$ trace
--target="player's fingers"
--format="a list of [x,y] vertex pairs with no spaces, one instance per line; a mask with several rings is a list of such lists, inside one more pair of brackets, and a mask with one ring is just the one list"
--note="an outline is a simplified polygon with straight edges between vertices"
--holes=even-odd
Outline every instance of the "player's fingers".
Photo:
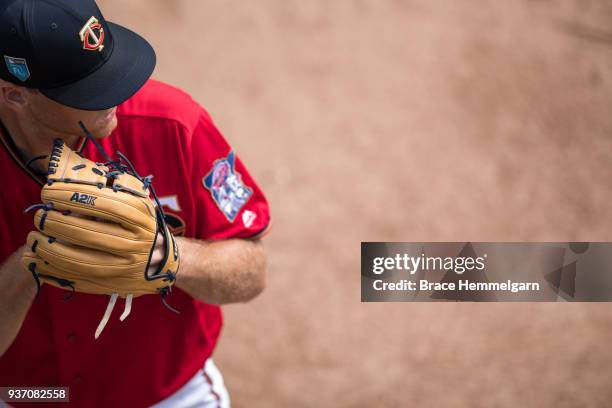
[[35,224],[38,230],[48,236],[53,237],[63,242],[101,251],[122,254],[148,254],[153,244],[152,240],[145,239],[115,223],[101,221],[63,213],[53,210],[47,211],[40,209],[35,215]]
[[150,262],[151,266],[155,266],[163,260],[165,256],[165,252],[164,237],[160,234],[158,234],[155,242],[154,249],[151,255],[151,260]]

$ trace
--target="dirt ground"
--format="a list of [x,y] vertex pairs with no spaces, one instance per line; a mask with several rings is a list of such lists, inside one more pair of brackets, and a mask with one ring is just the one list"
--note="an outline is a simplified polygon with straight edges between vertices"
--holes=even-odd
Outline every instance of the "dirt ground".
[[235,0],[99,0],[107,19],[125,24],[149,38],[159,54],[156,77],[187,90],[206,107],[269,196],[275,228],[266,240],[270,252],[268,289],[251,304],[225,307],[226,328],[215,356],[237,407],[605,407],[612,400],[612,310],[609,304],[428,304],[424,303],[360,304],[360,241],[455,241],[612,240],[612,167],[609,162],[612,145],[612,3],[603,0],[543,1],[260,0],[255,3]]

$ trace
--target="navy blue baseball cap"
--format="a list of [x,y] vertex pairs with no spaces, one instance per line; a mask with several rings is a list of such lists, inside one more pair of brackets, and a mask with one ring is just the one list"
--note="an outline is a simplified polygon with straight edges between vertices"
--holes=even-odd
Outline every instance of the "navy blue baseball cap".
[[63,105],[84,110],[104,110],[118,105],[138,91],[152,74],[156,60],[155,52],[149,43],[137,34],[122,26],[106,21],[93,0],[3,0],[0,5],[0,78],[25,87],[38,89],[47,97]]

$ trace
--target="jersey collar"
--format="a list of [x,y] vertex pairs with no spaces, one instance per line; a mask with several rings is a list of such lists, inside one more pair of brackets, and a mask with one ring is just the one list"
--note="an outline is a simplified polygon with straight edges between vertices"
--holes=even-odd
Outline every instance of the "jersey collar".
[[[22,169],[26,174],[41,186],[45,184],[47,178],[43,175],[39,174],[32,169],[26,166],[26,164],[18,150],[8,130],[2,121],[0,121],[0,143],[16,165]],[[85,137],[81,137],[77,145],[78,145],[76,150],[80,153],[84,147],[87,139]]]

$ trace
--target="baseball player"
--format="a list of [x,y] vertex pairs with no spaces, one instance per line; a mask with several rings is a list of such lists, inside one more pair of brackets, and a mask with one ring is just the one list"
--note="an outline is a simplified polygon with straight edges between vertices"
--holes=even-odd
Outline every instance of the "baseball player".
[[[0,171],[5,188],[0,190],[0,303],[0,387],[69,387],[71,405],[83,407],[228,407],[230,401],[221,375],[211,359],[222,326],[221,304],[249,301],[264,289],[266,257],[260,239],[270,224],[269,208],[263,193],[213,123],[208,113],[184,92],[149,78],[155,66],[155,52],[143,38],[123,27],[106,21],[93,0],[8,0],[0,3]],[[133,242],[146,248],[133,263],[124,262]],[[138,208],[138,222],[124,211]],[[24,214],[26,207],[40,203],[34,210]],[[109,298],[124,308],[109,307]],[[137,272],[124,276],[121,268]],[[99,319],[107,310],[105,325]],[[126,160],[116,159],[118,150]],[[118,224],[101,219],[107,216]]]

